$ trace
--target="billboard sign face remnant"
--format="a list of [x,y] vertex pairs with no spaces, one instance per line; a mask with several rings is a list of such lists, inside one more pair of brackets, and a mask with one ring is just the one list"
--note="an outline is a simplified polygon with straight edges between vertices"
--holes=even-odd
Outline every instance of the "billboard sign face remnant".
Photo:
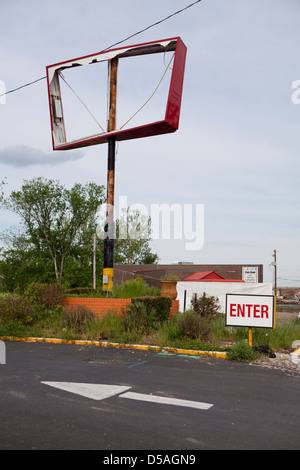
[[[176,37],[159,41],[127,46],[117,49],[110,49],[98,53],[51,65],[46,67],[53,150],[63,150],[74,149],[108,142],[109,138],[120,141],[157,135],[175,132],[178,128],[181,105],[186,55],[187,48],[180,37]],[[107,63],[109,69],[109,63],[116,59],[124,64],[124,59],[139,56],[147,56],[161,53],[165,63],[163,76],[151,96],[140,109],[148,103],[159,87],[167,71],[171,71],[168,93],[166,99],[166,108],[164,108],[164,114],[153,121],[152,115],[149,123],[140,124],[132,128],[131,121],[132,117],[118,128],[111,130],[102,127],[98,121],[99,129],[97,127],[97,134],[89,135],[74,139],[68,139],[66,129],[70,123],[66,122],[62,92],[62,80],[72,89],[66,81],[63,73],[90,65],[97,68],[97,64]],[[141,65],[134,74],[139,74],[143,84],[143,74],[147,73]],[[166,55],[171,53],[171,62],[165,61]],[[109,96],[110,90],[105,90]]]
[[274,296],[270,295],[255,295],[233,294],[226,294],[226,326],[237,326],[253,328],[275,328],[275,317],[274,313],[275,309],[274,300]]

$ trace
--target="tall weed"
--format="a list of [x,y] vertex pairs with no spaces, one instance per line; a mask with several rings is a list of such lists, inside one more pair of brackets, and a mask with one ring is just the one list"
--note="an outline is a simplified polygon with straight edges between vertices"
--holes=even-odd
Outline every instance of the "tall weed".
[[117,284],[113,286],[113,292],[112,294],[114,298],[132,298],[146,296],[160,296],[160,291],[157,287],[149,286],[140,276],[132,280],[124,282],[121,286]]
[[90,323],[94,322],[96,317],[94,313],[86,307],[81,305],[73,305],[75,306],[70,305],[65,307],[63,314],[63,320],[64,328],[69,329],[73,329],[76,333],[80,334],[84,332],[85,327]]

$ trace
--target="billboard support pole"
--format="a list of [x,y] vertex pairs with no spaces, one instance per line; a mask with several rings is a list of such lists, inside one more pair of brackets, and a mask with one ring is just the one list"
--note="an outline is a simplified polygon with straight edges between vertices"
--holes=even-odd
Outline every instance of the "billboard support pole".
[[[107,183],[106,219],[104,231],[104,249],[103,272],[103,291],[112,292],[113,284],[114,258],[114,206],[115,165],[115,138],[109,138],[108,143]],[[109,61],[109,106],[108,133],[116,129],[116,109],[117,87],[118,57],[115,57]]]

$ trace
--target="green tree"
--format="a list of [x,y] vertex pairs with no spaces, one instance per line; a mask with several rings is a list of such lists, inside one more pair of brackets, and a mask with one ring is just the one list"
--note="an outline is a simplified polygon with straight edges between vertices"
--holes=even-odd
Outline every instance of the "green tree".
[[22,292],[30,282],[54,282],[55,278],[52,266],[52,261],[48,252],[45,257],[41,258],[38,253],[34,245],[23,234],[15,233],[11,230],[8,234],[2,235],[1,240],[4,244],[0,252],[0,285],[1,289],[11,292],[20,289]]
[[151,240],[151,218],[143,214],[137,210],[131,210],[127,208],[116,222],[115,256],[115,264],[157,264],[159,260],[158,255],[151,252],[149,243]]
[[49,252],[45,252],[43,257],[40,257],[35,247],[24,234],[14,232],[12,228],[9,232],[1,236],[1,240],[5,243],[0,252],[0,286],[3,290],[12,292],[18,289],[22,291],[32,282],[55,282],[55,277],[52,265],[52,261]]
[[104,187],[91,182],[84,185],[77,183],[70,189],[66,189],[58,181],[45,179],[40,177],[25,181],[20,191],[13,191],[10,196],[4,203],[7,209],[19,215],[22,220],[27,241],[34,247],[40,258],[45,261],[45,252],[51,258],[53,265],[56,281],[61,283],[66,259],[82,243],[87,231],[91,234],[96,228],[96,214],[99,207],[104,201]]

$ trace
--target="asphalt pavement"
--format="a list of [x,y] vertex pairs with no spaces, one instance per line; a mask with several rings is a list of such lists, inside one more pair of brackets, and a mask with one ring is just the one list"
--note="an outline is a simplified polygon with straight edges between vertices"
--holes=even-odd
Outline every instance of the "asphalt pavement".
[[[282,371],[265,369],[223,359],[209,357],[168,354],[160,352],[87,346],[6,341],[6,364],[0,364],[0,450],[100,450],[102,463],[134,465],[138,463],[111,461],[130,451],[132,456],[139,452],[172,452],[180,456],[186,451],[188,460],[200,450],[300,450],[300,377],[290,377]],[[112,459],[103,463],[104,458]]]

